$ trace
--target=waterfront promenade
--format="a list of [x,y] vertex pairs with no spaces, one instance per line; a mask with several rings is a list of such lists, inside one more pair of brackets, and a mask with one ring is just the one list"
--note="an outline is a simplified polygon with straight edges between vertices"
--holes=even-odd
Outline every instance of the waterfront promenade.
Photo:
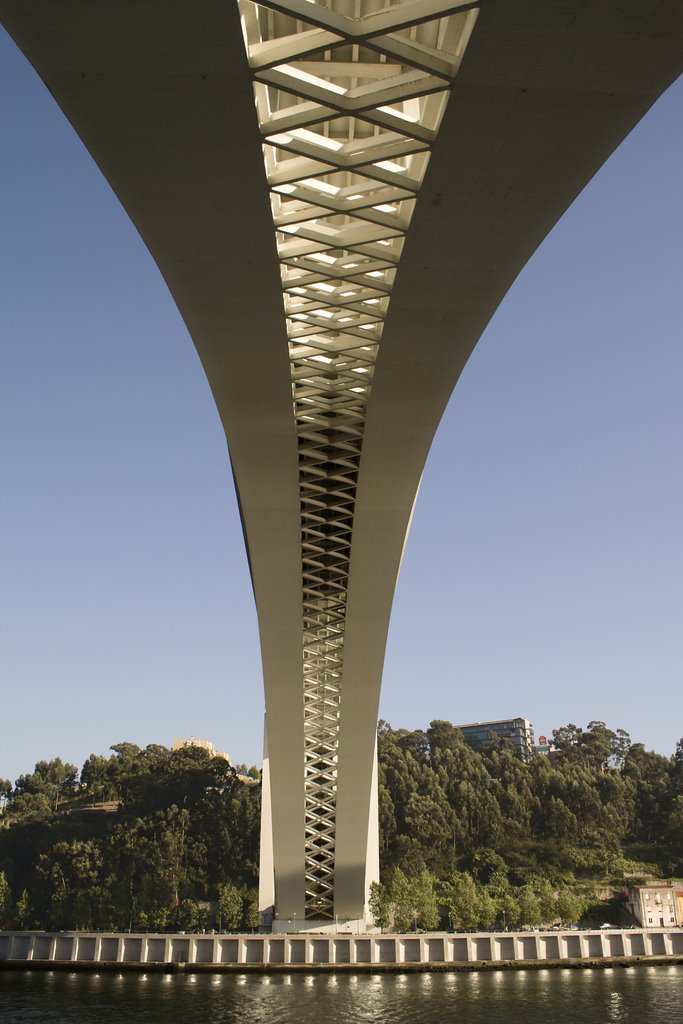
[[443,969],[464,969],[595,964],[600,962],[683,961],[683,929],[550,930],[517,932],[333,935],[179,934],[0,932],[0,967],[147,970],[280,970],[306,968],[322,970]]

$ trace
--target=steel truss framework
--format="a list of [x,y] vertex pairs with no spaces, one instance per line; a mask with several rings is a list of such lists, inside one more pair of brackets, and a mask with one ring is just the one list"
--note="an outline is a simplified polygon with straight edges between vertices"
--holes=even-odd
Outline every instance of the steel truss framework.
[[306,0],[238,0],[243,31],[252,76],[281,271],[298,448],[301,533],[305,831],[305,917],[333,919],[338,745],[343,684],[346,602],[357,485],[367,408],[385,319],[403,245],[451,88],[477,17],[477,5],[461,0],[414,0],[386,4],[371,0],[331,0],[328,5]]

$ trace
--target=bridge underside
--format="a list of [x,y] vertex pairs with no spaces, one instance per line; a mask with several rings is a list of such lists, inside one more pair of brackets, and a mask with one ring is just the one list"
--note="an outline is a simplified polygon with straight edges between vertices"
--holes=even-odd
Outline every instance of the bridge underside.
[[592,175],[681,70],[682,10],[677,0],[502,0],[445,4],[430,0],[386,5],[334,0],[330,8],[295,0],[235,6],[222,0],[91,0],[0,0],[1,20],[36,68],[125,207],[167,282],[202,360],[226,433],[242,513],[259,618],[268,726],[268,780],[264,790],[262,901],[283,922],[363,919],[369,882],[377,876],[375,735],[382,667],[392,598],[417,489],[430,444],[449,396],[478,338],[521,268]]

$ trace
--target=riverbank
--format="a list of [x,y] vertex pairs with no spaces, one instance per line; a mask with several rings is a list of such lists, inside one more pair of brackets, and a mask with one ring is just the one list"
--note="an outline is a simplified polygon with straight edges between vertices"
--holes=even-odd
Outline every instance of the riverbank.
[[47,970],[189,973],[213,972],[246,973],[315,971],[391,973],[504,970],[567,967],[605,967],[683,963],[683,929],[616,929],[607,931],[555,931],[460,934],[444,933],[386,935],[378,934],[356,935],[218,935],[10,932],[0,933],[0,968]]
[[597,969],[634,968],[640,966],[683,966],[683,956],[666,956],[662,957],[611,957],[599,959],[529,961],[474,962],[463,964],[457,963],[335,964],[191,964],[175,963],[146,965],[129,963],[91,962],[0,961],[0,970],[60,971],[74,973],[189,974],[261,975],[266,974],[374,974],[457,973],[497,971],[533,971],[553,969]]

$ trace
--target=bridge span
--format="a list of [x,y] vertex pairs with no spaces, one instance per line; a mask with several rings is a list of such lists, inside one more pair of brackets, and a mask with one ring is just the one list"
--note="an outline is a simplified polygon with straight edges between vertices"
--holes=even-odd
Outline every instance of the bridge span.
[[474,346],[520,269],[591,177],[683,68],[683,15],[679,0],[330,0],[148,0],[0,0],[2,22],[37,70],[118,196],[163,274],[199,353],[224,425],[242,516],[259,621],[267,716],[262,828],[261,907],[277,931],[365,925],[369,884],[378,877],[376,722],[386,637],[397,574],[424,463],[445,405]]

